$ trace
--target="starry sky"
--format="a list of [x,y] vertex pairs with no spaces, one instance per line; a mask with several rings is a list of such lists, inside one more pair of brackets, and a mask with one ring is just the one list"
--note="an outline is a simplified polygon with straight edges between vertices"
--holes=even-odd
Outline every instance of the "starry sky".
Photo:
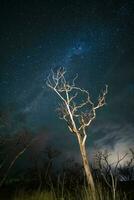
[[63,65],[67,71],[67,78],[70,79],[78,72],[79,76],[77,82],[78,86],[89,90],[93,100],[96,101],[100,91],[107,83],[109,86],[109,92],[106,100],[107,104],[104,108],[99,110],[96,118],[89,130],[89,135],[87,145],[89,149],[96,147],[107,148],[113,152],[119,150],[122,152],[134,144],[134,0],[87,0],[83,1],[79,0],[75,1],[70,0],[66,1],[50,0],[31,0],[27,1],[23,0],[1,0],[0,3],[0,101],[0,109],[1,113],[5,113],[6,123],[0,127],[0,133],[14,133],[24,127],[26,127],[34,132],[44,129],[49,133],[49,138],[50,142],[65,150],[67,155],[75,154],[77,147],[75,138],[69,133],[65,123],[58,118],[55,111],[57,106],[58,100],[56,96],[45,84],[46,78],[51,68],[56,68]]

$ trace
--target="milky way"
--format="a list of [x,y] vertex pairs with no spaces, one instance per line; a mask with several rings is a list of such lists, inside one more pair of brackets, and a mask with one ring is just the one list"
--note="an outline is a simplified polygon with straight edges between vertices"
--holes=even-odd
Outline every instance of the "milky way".
[[[134,139],[131,133],[134,128],[133,120],[134,118],[134,66],[134,15],[133,13],[134,5],[133,1],[119,1],[115,4],[113,0],[107,1],[96,1],[98,0],[85,3],[81,1],[70,3],[54,3],[47,1],[42,2],[32,1],[22,4],[17,1],[13,4],[7,1],[0,6],[1,24],[1,28],[0,49],[1,53],[0,68],[0,92],[1,96],[0,100],[1,110],[7,110],[11,118],[11,126],[6,131],[15,131],[24,126],[28,127],[34,131],[43,126],[55,132],[53,137],[57,137],[62,131],[67,132],[64,123],[60,121],[56,115],[55,109],[57,105],[57,99],[46,86],[45,81],[48,74],[51,68],[55,69],[60,66],[64,66],[66,68],[69,80],[74,74],[78,73],[79,75],[77,82],[78,85],[87,89],[90,91],[94,100],[98,97],[99,92],[107,83],[109,86],[109,92],[107,100],[107,106],[99,112],[95,124],[91,128],[91,136],[94,142],[88,144],[92,146],[95,144],[104,146],[107,142],[106,125],[107,124],[115,129],[109,132],[113,135],[113,143],[111,143],[111,149],[116,143],[115,132],[117,131],[120,137],[121,130],[124,130],[123,136],[124,140],[117,139],[121,141],[127,140],[127,144],[132,144]],[[18,122],[18,116],[22,115],[25,120]],[[131,143],[129,140],[131,135]]]

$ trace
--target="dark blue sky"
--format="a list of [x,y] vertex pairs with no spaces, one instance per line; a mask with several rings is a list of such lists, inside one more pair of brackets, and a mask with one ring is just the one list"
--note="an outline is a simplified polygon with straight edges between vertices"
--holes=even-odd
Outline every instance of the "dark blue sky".
[[0,61],[0,108],[1,112],[6,112],[8,116],[8,125],[1,127],[1,132],[15,132],[23,127],[27,127],[35,131],[43,127],[51,130],[51,140],[56,141],[57,145],[65,146],[69,145],[64,141],[64,136],[69,140],[70,150],[74,142],[73,137],[67,133],[67,128],[64,122],[59,120],[56,114],[55,109],[57,105],[57,99],[53,93],[45,86],[45,80],[51,68],[63,65],[67,69],[69,80],[74,74],[79,73],[78,85],[91,91],[91,95],[94,100],[98,97],[99,91],[103,88],[105,84],[109,84],[109,93],[107,99],[107,106],[98,112],[98,115],[90,130],[90,137],[88,143],[89,148],[96,145],[114,149],[126,149],[132,145],[134,141],[134,0],[126,0],[112,0],[66,1],[59,1],[53,0],[45,1],[41,0],[23,1],[10,1],[4,0],[0,2],[0,52],[1,56]]

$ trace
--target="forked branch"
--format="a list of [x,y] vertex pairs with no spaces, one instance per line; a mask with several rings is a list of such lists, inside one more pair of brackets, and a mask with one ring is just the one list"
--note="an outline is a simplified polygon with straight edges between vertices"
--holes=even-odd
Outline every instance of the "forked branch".
[[49,87],[59,96],[62,101],[62,103],[58,109],[58,111],[60,114],[60,118],[64,119],[67,123],[69,129],[72,133],[79,134],[82,136],[83,140],[83,144],[84,146],[87,137],[86,128],[86,127],[90,126],[91,122],[95,119],[96,115],[96,110],[102,107],[106,104],[105,99],[108,92],[108,86],[106,85],[104,90],[100,96],[99,96],[97,105],[91,100],[89,92],[86,90],[76,86],[75,82],[78,77],[78,75],[77,74],[71,82],[71,83],[67,81],[65,77],[67,71],[63,68],[59,68],[55,73],[52,69],[50,74],[48,75],[46,83],[48,87]]

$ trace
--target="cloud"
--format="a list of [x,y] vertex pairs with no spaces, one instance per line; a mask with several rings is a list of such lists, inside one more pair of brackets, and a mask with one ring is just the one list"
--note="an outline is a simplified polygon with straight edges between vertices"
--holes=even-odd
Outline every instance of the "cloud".
[[[118,159],[118,155],[120,158],[127,153],[129,153],[129,149],[132,148],[134,148],[134,134],[133,136],[134,130],[134,126],[131,124],[119,124],[111,122],[107,123],[109,124],[101,124],[96,128],[93,130],[97,136],[101,131],[102,133],[102,134],[101,138],[95,140],[95,146],[99,149],[103,151],[106,150],[111,154],[109,160],[111,162],[116,162]],[[128,159],[129,159],[129,155],[123,159],[122,164]]]

